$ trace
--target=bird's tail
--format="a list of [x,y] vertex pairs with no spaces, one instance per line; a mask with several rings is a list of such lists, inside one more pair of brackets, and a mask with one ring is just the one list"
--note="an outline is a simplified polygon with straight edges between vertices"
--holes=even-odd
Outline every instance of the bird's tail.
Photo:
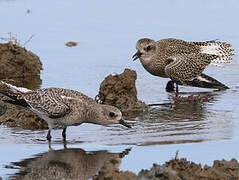
[[7,83],[3,81],[0,81],[0,82],[8,87],[11,92],[16,93],[22,92],[23,93],[31,91],[31,90],[28,89],[23,87],[17,87],[13,85]]
[[199,42],[195,42],[195,44],[199,45],[201,48],[201,53],[216,55],[219,57],[215,59],[209,64],[213,65],[217,65],[220,66],[225,63],[231,63],[234,49],[231,48],[231,44],[224,42],[222,42],[214,40],[213,41]]
[[195,87],[208,88],[216,89],[221,90],[225,90],[230,88],[228,87],[215,79],[207,75],[202,73],[203,74],[201,74],[195,79],[194,80],[185,82],[187,85]]
[[[11,85],[2,81],[0,82],[4,84],[8,87],[9,87],[9,90],[0,90],[0,94],[1,94],[10,98],[10,100],[8,99],[3,99],[3,101],[11,104],[18,105],[25,107],[30,107],[27,102],[23,99],[21,94],[22,92],[20,87],[20,91],[18,87]],[[24,87],[23,89],[25,89]]]

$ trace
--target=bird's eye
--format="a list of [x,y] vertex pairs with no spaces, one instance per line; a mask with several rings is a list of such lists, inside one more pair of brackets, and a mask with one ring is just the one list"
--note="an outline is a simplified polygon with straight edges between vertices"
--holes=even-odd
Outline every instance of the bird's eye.
[[151,50],[153,46],[150,45],[146,47],[145,50],[146,51],[150,51]]
[[110,112],[109,115],[110,117],[114,117],[115,115],[115,113],[114,112]]

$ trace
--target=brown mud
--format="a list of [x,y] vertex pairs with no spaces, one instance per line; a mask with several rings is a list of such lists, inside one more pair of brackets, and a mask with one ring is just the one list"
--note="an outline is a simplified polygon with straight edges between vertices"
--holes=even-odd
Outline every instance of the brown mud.
[[[42,69],[42,64],[38,56],[22,47],[9,41],[10,43],[0,44],[0,79],[4,81],[20,87],[25,87],[32,90],[40,88],[42,82],[40,78],[40,72]],[[33,113],[21,107],[14,106],[0,101],[0,124],[5,125],[11,127],[21,127],[25,129],[43,129],[47,128],[47,124]],[[0,84],[0,90],[7,89],[5,85]],[[7,98],[0,95],[0,98]]]
[[167,162],[161,166],[159,165],[154,164],[152,168],[149,170],[141,170],[139,174],[138,175],[137,180],[145,180],[149,179],[154,180],[164,179],[181,180],[181,179],[188,180],[222,180],[235,179],[239,179],[239,165],[237,161],[238,160],[232,159],[231,161],[221,160],[215,160],[212,167],[206,165],[202,168],[201,164],[197,164],[193,162],[187,161],[186,159],[182,158],[180,159],[174,159]]
[[110,75],[108,75],[103,81],[100,86],[99,93],[96,97],[96,98],[100,103],[105,104],[106,104],[118,107],[122,112],[124,115],[133,116],[131,115],[136,116],[140,113],[141,113],[147,109],[147,105],[143,102],[137,99],[137,91],[135,81],[136,83],[137,76],[136,72],[133,70],[127,69],[126,68],[122,74]]
[[239,165],[236,159],[232,159],[231,161],[219,160],[215,160],[212,167],[206,165],[203,167],[199,164],[188,161],[184,158],[178,159],[173,159],[161,165],[153,164],[153,167],[149,170],[141,170],[138,174],[128,171],[123,171],[119,170],[119,167],[125,154],[128,150],[121,153],[112,153],[105,151],[99,151],[90,153],[90,154],[80,149],[66,149],[64,150],[54,150],[38,155],[34,158],[26,159],[20,162],[14,162],[13,165],[20,167],[18,172],[10,178],[13,179],[43,179],[48,179],[54,177],[54,179],[82,179],[105,180],[234,180],[239,179]]
[[9,43],[0,44],[0,78],[1,80],[8,79],[12,80],[15,84],[15,85],[23,87],[23,86],[30,89],[35,89],[40,87],[41,81],[40,76],[40,72],[42,69],[42,64],[38,56],[22,47],[18,45],[14,44],[10,41]]
[[67,43],[66,41],[65,46],[69,47],[73,47],[78,45],[78,42],[70,41],[68,42]]
[[215,160],[212,167],[206,165],[202,168],[201,164],[197,164],[193,162],[188,161],[183,158],[179,159],[174,159],[169,161],[162,165],[154,164],[150,170],[141,170],[137,175],[131,172],[127,171],[124,172],[117,169],[115,169],[111,172],[102,170],[98,173],[100,174],[93,179],[101,180],[105,179],[130,180],[233,180],[239,179],[239,165],[236,159],[232,159],[231,161],[221,160]]

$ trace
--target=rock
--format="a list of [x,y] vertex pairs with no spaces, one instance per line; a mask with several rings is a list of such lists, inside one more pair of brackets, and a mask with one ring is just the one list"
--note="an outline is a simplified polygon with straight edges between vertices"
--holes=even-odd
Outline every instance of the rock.
[[105,104],[112,105],[118,107],[122,111],[124,115],[134,115],[142,112],[147,109],[147,107],[145,103],[141,101],[138,100],[137,96],[137,92],[135,83],[137,78],[137,75],[135,71],[126,68],[122,74],[110,75],[106,77],[103,81],[100,86],[99,94],[96,97],[100,103]]

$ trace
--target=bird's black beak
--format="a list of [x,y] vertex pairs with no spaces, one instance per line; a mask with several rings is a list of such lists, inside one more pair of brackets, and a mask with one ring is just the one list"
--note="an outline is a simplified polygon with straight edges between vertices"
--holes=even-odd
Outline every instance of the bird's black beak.
[[119,125],[120,124],[126,127],[131,128],[133,128],[122,119],[119,121]]
[[134,61],[139,58],[140,58],[142,54],[139,50],[133,55],[132,59],[133,57],[133,61]]

